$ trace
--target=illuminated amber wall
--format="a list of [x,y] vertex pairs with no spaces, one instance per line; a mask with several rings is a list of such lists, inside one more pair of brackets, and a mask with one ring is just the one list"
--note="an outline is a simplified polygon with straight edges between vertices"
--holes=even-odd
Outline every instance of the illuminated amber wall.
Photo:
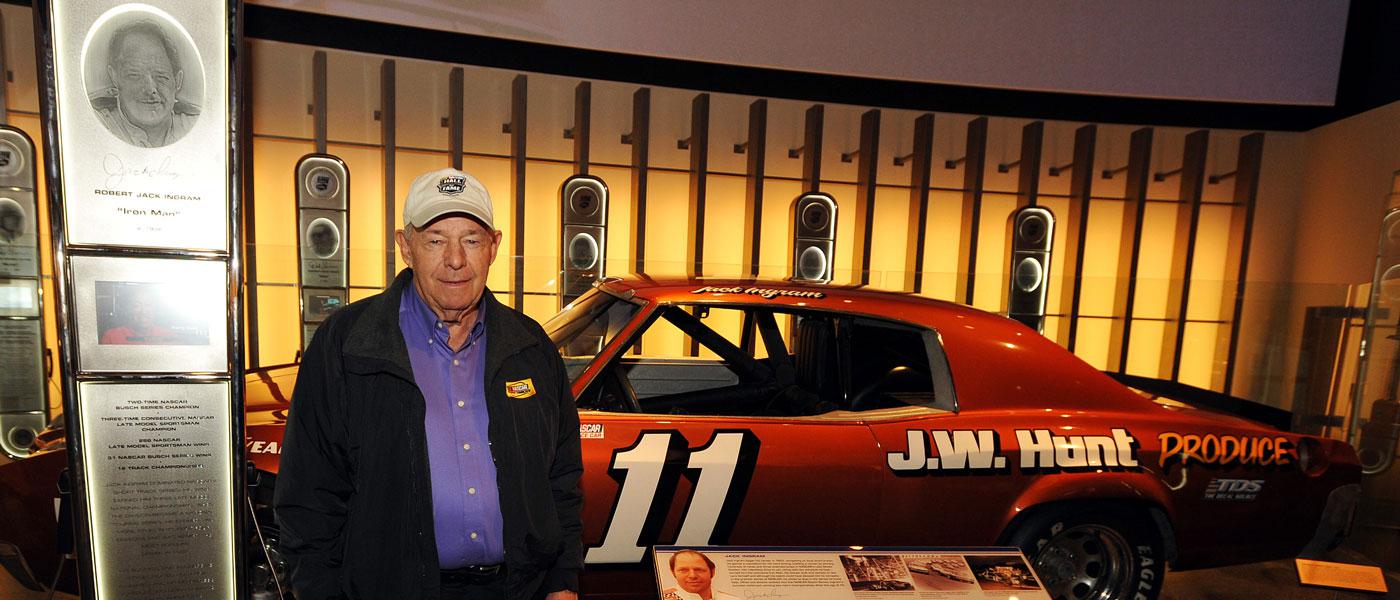
[[[573,124],[574,78],[528,73],[524,256],[508,256],[513,236],[510,137],[500,127],[510,119],[511,83],[517,72],[396,58],[396,138],[392,214],[385,214],[380,65],[388,57],[327,50],[328,151],[346,161],[351,179],[349,236],[351,300],[382,290],[387,278],[385,220],[396,225],[407,185],[417,174],[449,165],[448,105],[450,69],[465,68],[464,169],[480,178],[494,196],[498,225],[508,236],[488,284],[509,304],[513,264],[524,269],[523,311],[543,321],[556,311],[560,184],[574,173],[572,143],[561,134]],[[293,194],[294,165],[313,148],[313,47],[251,40],[252,184],[248,199],[257,245],[250,294],[256,294],[255,346],[248,360],[264,366],[294,362],[300,344]],[[645,269],[654,276],[685,272],[689,154],[675,143],[690,136],[690,101],[700,90],[652,88]],[[1272,229],[1257,233],[1250,287],[1235,392],[1279,405],[1288,395],[1275,384],[1296,360],[1296,339],[1278,339],[1277,328],[1298,318],[1288,303],[1293,251],[1290,237]],[[1223,295],[1233,293],[1235,273],[1225,273],[1234,180],[1204,186],[1179,380],[1202,388],[1217,385],[1224,358],[1216,349],[1232,315],[1221,313]],[[707,273],[720,276],[740,273],[746,157],[731,148],[746,138],[750,97],[714,94],[711,104],[708,191],[704,243]],[[1127,372],[1159,377],[1169,290],[1183,282],[1169,281],[1179,181],[1172,177],[1149,186]],[[1126,177],[1094,178],[1083,271],[1084,290],[1076,352],[1095,367],[1107,366]],[[882,110],[870,277],[873,288],[901,289],[912,266],[905,263],[910,170],[890,159],[910,153],[916,111]],[[933,168],[924,258],[924,295],[951,300],[959,277],[963,168],[945,169],[942,162],[962,156],[969,115],[937,113],[933,149]],[[631,130],[633,83],[592,82],[591,173],[605,180],[611,191],[606,269],[609,275],[628,272],[632,149],[619,138]],[[789,158],[788,150],[802,145],[805,103],[772,98],[769,103],[760,258],[762,277],[786,278],[790,245],[789,203],[803,191],[800,159]],[[996,164],[1017,160],[1024,120],[994,117],[990,120],[974,306],[1003,311],[1006,219],[1016,206],[1017,172],[997,173]],[[834,196],[839,206],[835,283],[854,282],[856,165],[838,159],[859,146],[860,115],[870,107],[828,104],[825,111],[821,190]],[[14,74],[7,97],[12,123],[40,140],[29,10],[3,5],[5,50]],[[1270,132],[1265,143],[1265,172],[1259,202],[1261,223],[1296,211],[1301,134]],[[1049,177],[1049,167],[1070,163],[1076,122],[1046,122],[1042,154],[1040,203],[1063,218],[1068,208],[1069,176]],[[1099,125],[1094,171],[1126,165],[1130,125]],[[1150,170],[1169,171],[1180,167],[1186,129],[1156,128]],[[1240,131],[1211,131],[1206,174],[1234,171]],[[1072,274],[1054,258],[1046,335],[1053,338],[1066,323],[1057,290]],[[647,340],[648,352],[682,352],[682,337],[678,335]],[[49,345],[55,347],[51,278],[45,281]],[[49,240],[44,237],[45,275],[50,275]],[[1066,229],[1059,227],[1055,245],[1063,247]]]

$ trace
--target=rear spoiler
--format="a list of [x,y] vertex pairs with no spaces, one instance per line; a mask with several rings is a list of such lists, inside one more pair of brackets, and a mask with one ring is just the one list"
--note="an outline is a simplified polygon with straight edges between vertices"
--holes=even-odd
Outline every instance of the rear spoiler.
[[1290,411],[1173,381],[1131,375],[1105,371],[1106,375],[1122,384],[1145,392],[1189,405],[1194,407],[1233,415],[1268,425],[1283,431],[1291,431],[1292,415]]

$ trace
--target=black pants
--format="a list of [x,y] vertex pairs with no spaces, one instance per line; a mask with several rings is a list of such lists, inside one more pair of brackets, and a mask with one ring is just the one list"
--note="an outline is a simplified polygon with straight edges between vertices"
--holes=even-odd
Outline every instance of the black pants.
[[505,596],[505,571],[503,569],[491,575],[476,575],[466,574],[450,571],[443,571],[441,578],[441,600],[502,600]]

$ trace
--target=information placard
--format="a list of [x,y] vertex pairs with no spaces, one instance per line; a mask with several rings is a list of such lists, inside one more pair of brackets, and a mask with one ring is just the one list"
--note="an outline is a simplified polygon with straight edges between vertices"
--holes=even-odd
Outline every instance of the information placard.
[[63,160],[62,181],[68,245],[101,245],[229,251],[229,130],[228,107],[228,18],[205,2],[165,2],[162,9],[151,4],[101,0],[52,3],[55,83]]
[[98,597],[167,600],[232,597],[234,588],[233,500],[229,429],[225,425],[231,414],[230,389],[228,382],[112,383],[85,382],[77,388],[83,408],[82,426],[86,439],[83,451],[90,505],[104,507],[91,515],[92,544],[98,555],[136,557],[140,560],[98,561],[94,566]]
[[42,362],[42,334],[40,321],[36,319],[0,319],[0,372],[0,413],[41,411],[44,395],[44,370]]
[[662,600],[689,600],[707,597],[717,600],[738,600],[748,598],[801,598],[805,600],[960,599],[993,599],[1050,600],[1020,549],[1012,547],[972,548],[948,547],[906,548],[836,547],[745,547],[723,546],[696,547],[656,546],[653,553],[659,596]]

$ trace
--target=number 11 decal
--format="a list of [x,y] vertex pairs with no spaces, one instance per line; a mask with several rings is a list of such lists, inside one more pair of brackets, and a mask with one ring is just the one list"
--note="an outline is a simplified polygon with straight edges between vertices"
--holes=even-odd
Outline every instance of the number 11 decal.
[[620,485],[601,545],[587,549],[586,563],[638,563],[644,558],[647,548],[656,544],[682,475],[693,482],[693,490],[683,514],[675,545],[714,545],[726,543],[754,472],[760,441],[750,430],[717,431],[704,446],[691,451],[684,437],[677,431],[649,431],[642,434],[632,446],[615,451],[608,473]]

